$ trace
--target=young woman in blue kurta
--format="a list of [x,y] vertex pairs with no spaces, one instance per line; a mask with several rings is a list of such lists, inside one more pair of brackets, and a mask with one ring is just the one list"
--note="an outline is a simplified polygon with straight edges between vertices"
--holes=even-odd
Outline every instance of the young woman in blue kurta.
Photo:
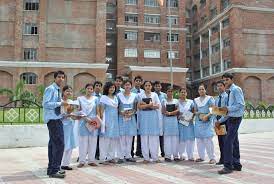
[[[170,85],[167,90],[167,99],[163,99],[162,102],[163,123],[164,146],[165,156],[165,161],[170,162],[171,160],[172,155],[175,161],[179,161],[178,152],[179,133],[177,115],[179,111],[178,110],[178,101],[177,99],[173,99],[173,90]],[[174,107],[174,109],[168,109],[169,107],[170,106]]]
[[189,120],[190,119],[186,120],[185,121],[184,114],[189,112],[193,113],[193,111],[194,105],[193,100],[187,99],[187,92],[185,88],[181,88],[180,90],[179,107],[179,118],[178,116],[179,124],[179,153],[183,161],[185,158],[184,154],[186,151],[189,162],[190,161],[194,161],[194,157],[193,156],[195,139],[193,119]]
[[135,115],[136,110],[138,101],[137,94],[131,92],[132,83],[128,80],[127,80],[125,81],[124,82],[124,87],[125,91],[118,94],[119,108],[119,122],[120,134],[121,154],[121,159],[126,159],[126,161],[131,162],[136,162],[136,160],[131,156],[132,142],[133,136],[137,136],[137,127]]
[[118,118],[118,100],[116,96],[114,95],[115,93],[115,86],[112,82],[108,82],[104,85],[103,94],[100,99],[100,104],[103,124],[102,122],[101,131],[102,136],[100,138],[100,158],[103,162],[104,164],[111,163],[116,163],[115,158],[115,154],[116,152],[119,157],[119,151],[120,145],[119,138],[120,136]]
[[216,163],[215,159],[213,139],[214,133],[214,129],[213,122],[214,116],[210,115],[209,112],[209,107],[214,106],[214,101],[213,97],[206,95],[206,91],[205,86],[201,83],[198,90],[200,97],[194,99],[194,108],[196,116],[195,119],[195,136],[197,140],[197,145],[199,156],[200,158],[195,161],[200,162],[205,160],[205,150],[207,151],[209,159],[210,159],[209,163],[211,164],[215,164]]
[[85,96],[78,97],[78,99],[80,106],[80,111],[82,115],[86,116],[86,118],[84,118],[80,119],[79,132],[79,163],[78,168],[79,168],[83,167],[86,161],[86,157],[88,154],[88,165],[93,166],[97,166],[97,164],[95,164],[95,155],[97,143],[98,129],[99,128],[95,127],[92,130],[87,128],[87,119],[95,118],[96,117],[100,115],[99,112],[99,99],[95,96],[91,95],[93,94],[93,84],[87,84],[85,87],[86,92]]
[[[152,83],[149,81],[145,81],[144,84],[145,92],[139,94],[138,107],[140,113],[139,114],[138,118],[139,126],[138,124],[139,129],[139,133],[141,136],[141,140],[142,154],[144,158],[144,163],[148,163],[150,160],[149,153],[150,153],[152,160],[152,161],[157,162],[159,161],[158,157],[159,141],[159,136],[161,132],[162,128],[162,125],[160,121],[161,110],[161,106],[160,101],[157,94],[153,92],[151,92],[152,87]],[[148,101],[147,103],[144,101]]]
[[[77,147],[78,136],[76,131],[75,133],[76,126],[77,126],[74,119],[73,118],[67,114],[71,112],[64,112],[62,122],[63,122],[64,140],[65,145],[61,168],[65,170],[72,170],[71,166],[70,168],[69,166],[71,158],[72,150]],[[62,92],[63,99],[62,100],[66,102],[67,101],[72,97],[72,87],[68,86],[64,86]],[[72,109],[72,108],[69,104],[69,108],[68,106],[66,106],[69,111],[73,110]],[[64,109],[63,106],[62,109]]]

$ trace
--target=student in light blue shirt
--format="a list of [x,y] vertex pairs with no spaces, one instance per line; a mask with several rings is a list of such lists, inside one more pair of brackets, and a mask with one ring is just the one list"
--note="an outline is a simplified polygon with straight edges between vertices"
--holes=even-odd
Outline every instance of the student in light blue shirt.
[[123,77],[119,75],[118,74],[115,78],[115,82],[114,83],[116,88],[115,95],[116,95],[121,92],[122,92],[126,91],[122,88],[123,82]]
[[[163,92],[161,92],[162,86],[160,81],[155,81],[154,84],[154,92],[157,94],[160,101],[162,103],[163,100],[167,99],[167,94]],[[164,136],[162,135],[160,136],[159,137],[160,141],[160,145],[161,155],[163,157],[165,157],[164,146]]]
[[[221,80],[219,81],[217,81],[217,88],[219,92],[219,94],[215,99],[215,106],[220,107],[226,107],[227,105],[228,95],[225,91],[225,85],[223,81]],[[225,135],[218,135],[218,140],[220,151],[220,158],[218,163],[217,164],[217,165],[221,165],[223,164],[224,154],[224,147]],[[226,123],[227,117],[225,116],[215,116],[214,121],[216,123],[219,125],[224,125]]]
[[64,139],[63,124],[61,120],[62,117],[61,112],[61,106],[68,104],[65,102],[61,102],[61,91],[60,87],[63,83],[65,79],[65,73],[62,71],[58,71],[54,73],[54,81],[51,85],[46,88],[43,97],[43,105],[44,121],[47,125],[49,132],[48,154],[49,164],[48,162],[47,174],[49,177],[56,178],[64,178],[65,176],[64,171],[61,171],[60,168],[64,150]]
[[227,134],[225,139],[224,152],[224,168],[217,173],[221,174],[228,174],[233,172],[233,170],[240,171],[241,171],[242,167],[240,160],[239,142],[238,137],[238,131],[244,112],[245,104],[244,99],[244,95],[242,90],[239,86],[235,85],[233,79],[233,75],[230,73],[226,73],[221,77],[224,81],[225,85],[228,90],[228,98],[227,107],[224,107],[228,110],[227,116],[228,118],[226,123],[227,127]]
[[[143,78],[141,76],[137,75],[134,79],[134,86],[131,90],[131,92],[135,93],[136,94],[144,93],[144,91],[141,87],[143,83]],[[140,157],[144,157],[142,156],[141,143],[141,139],[140,135],[137,135],[136,137],[136,141],[137,145],[136,146],[136,150],[135,155]],[[134,156],[134,147],[135,137],[133,137],[132,143],[132,147],[131,154],[133,158]],[[138,119],[137,117],[139,113],[138,109],[135,115],[136,121],[136,123]]]

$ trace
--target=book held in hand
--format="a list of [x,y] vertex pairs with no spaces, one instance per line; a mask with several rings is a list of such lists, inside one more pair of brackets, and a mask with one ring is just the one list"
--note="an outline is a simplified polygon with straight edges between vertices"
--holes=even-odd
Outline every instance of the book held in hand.
[[93,118],[85,117],[84,119],[86,120],[86,124],[85,125],[89,131],[94,131],[96,129],[100,128],[102,120],[97,116]]
[[226,127],[225,125],[220,125],[220,127],[216,127],[214,128],[216,133],[216,135],[226,135],[227,134]]
[[147,104],[148,104],[153,100],[150,98],[142,98],[142,101],[146,103]]
[[209,109],[211,114],[221,116],[226,116],[227,114],[227,109],[222,107],[210,107]]
[[168,112],[172,112],[176,110],[176,108],[175,104],[167,104],[166,107],[166,111]]

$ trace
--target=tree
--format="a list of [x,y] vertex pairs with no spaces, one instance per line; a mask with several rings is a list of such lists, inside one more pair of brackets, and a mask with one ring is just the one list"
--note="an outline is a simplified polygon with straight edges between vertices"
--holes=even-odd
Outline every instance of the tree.
[[[0,88],[0,95],[7,95],[9,99],[9,101],[16,101],[18,100],[23,101],[28,101],[35,102],[36,102],[36,98],[34,94],[31,91],[27,90],[24,89],[24,82],[25,81],[21,80],[15,85],[17,86],[13,89],[7,88]],[[25,106],[26,105],[29,104],[26,102]]]

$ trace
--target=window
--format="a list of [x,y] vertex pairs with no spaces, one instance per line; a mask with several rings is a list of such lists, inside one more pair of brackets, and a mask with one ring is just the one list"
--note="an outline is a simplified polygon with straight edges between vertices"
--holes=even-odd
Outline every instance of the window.
[[179,40],[179,34],[177,33],[172,33],[170,37],[169,33],[168,32],[167,37],[167,41],[176,42],[180,41]]
[[199,79],[200,77],[200,71],[195,71],[194,74],[194,79]]
[[137,40],[138,36],[138,33],[135,31],[125,31],[125,40]]
[[231,67],[231,60],[229,59],[225,59],[224,62],[224,70],[226,70]]
[[27,35],[37,35],[38,33],[38,29],[36,24],[30,23],[25,23],[24,30],[24,34]]
[[194,5],[192,8],[192,15],[194,16],[197,12],[197,5]]
[[212,53],[217,53],[218,51],[219,53],[220,47],[219,43],[212,45]]
[[225,27],[229,26],[230,20],[229,22],[229,18],[228,18],[222,21],[222,28],[227,28]]
[[186,58],[186,63],[187,65],[191,65],[191,58],[192,57],[188,56]]
[[200,8],[202,8],[206,6],[206,0],[200,0]]
[[157,0],[145,0],[145,6],[154,7],[159,7],[159,4]]
[[167,0],[166,2],[166,6],[169,7],[169,4],[171,8],[178,8],[178,0]]
[[167,20],[168,26],[171,22],[171,25],[178,25],[179,24],[178,20],[178,16],[167,16]]
[[204,69],[203,67],[203,77],[209,76],[209,67],[205,67]]
[[113,62],[113,58],[110,56],[111,57],[106,57],[106,63],[112,63]]
[[124,51],[124,57],[137,57],[137,48],[126,48]]
[[138,23],[138,14],[126,14],[125,17],[125,22],[132,23]]
[[191,49],[191,40],[186,40],[186,47],[187,49]]
[[160,33],[154,33],[148,32],[144,32],[144,40],[147,41],[154,41],[152,42],[160,41]]
[[191,25],[186,25],[187,33],[191,33]]
[[24,60],[31,60],[32,61],[37,60],[37,49],[31,48],[25,48],[24,51]]
[[106,25],[106,27],[107,31],[111,31],[109,32],[115,31],[116,27],[116,22],[112,20],[107,20]]
[[223,40],[223,46],[224,48],[229,47],[230,47],[230,38],[227,38]]
[[196,45],[199,45],[200,43],[200,38],[196,38],[194,41],[195,46]]
[[190,18],[191,16],[191,10],[187,9],[186,10],[185,12],[186,18]]
[[20,79],[24,81],[25,84],[36,84],[37,82],[37,75],[35,73],[27,72],[25,73],[24,73],[20,75]]
[[144,58],[160,58],[160,50],[144,50]]
[[178,59],[179,57],[179,52],[177,51],[168,51],[167,56],[168,59]]
[[150,15],[146,14],[145,16],[144,14],[144,23],[151,24],[160,24],[160,15]]
[[211,31],[212,29],[212,34],[215,33],[217,33],[219,30],[219,25],[215,25],[214,27],[212,27]]
[[197,32],[198,30],[198,26],[197,22],[193,24],[193,32]]
[[209,54],[208,49],[208,48],[204,49],[202,51],[202,58],[204,58],[208,57],[208,52]]
[[217,17],[217,7],[215,7],[211,9],[210,12],[210,18],[213,19],[216,15]]
[[194,55],[194,59],[195,61],[200,60],[200,52],[195,54]]
[[221,72],[221,68],[220,63],[215,63],[217,64],[213,64],[212,67],[212,73],[215,74]]
[[227,8],[227,6],[228,8],[230,4],[230,0],[221,0],[221,9],[223,10]]
[[24,10],[39,10],[39,0],[25,0],[24,3]]
[[125,0],[125,4],[128,5],[137,5],[137,0]]
[[206,15],[202,17],[201,18],[201,23],[204,24],[207,22],[207,16]]

